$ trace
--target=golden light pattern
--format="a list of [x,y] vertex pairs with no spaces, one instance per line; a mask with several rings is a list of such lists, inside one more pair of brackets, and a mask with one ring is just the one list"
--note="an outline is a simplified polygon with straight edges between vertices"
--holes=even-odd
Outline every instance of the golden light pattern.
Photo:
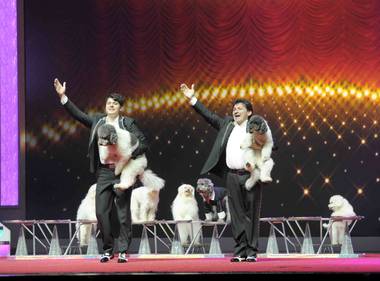
[[[361,146],[366,147],[379,136],[378,120],[378,113],[380,102],[380,88],[374,88],[369,85],[359,85],[346,82],[300,81],[302,82],[270,83],[253,83],[218,86],[196,85],[196,95],[206,106],[222,115],[222,108],[228,116],[231,110],[228,106],[235,98],[246,98],[252,100],[255,112],[269,119],[273,134],[277,143],[282,143],[283,149],[294,150],[298,153],[308,153],[308,155],[317,155],[321,149],[331,150],[328,154],[331,160],[341,157],[348,153],[354,153]],[[152,133],[154,141],[159,142],[163,141],[168,145],[172,146],[176,145],[172,138],[180,135],[176,133],[170,136],[166,132],[166,126],[181,124],[177,130],[185,130],[187,135],[182,138],[195,141],[200,145],[196,148],[184,141],[178,146],[178,150],[190,149],[197,155],[202,155],[200,146],[207,145],[208,130],[200,132],[191,121],[197,116],[190,108],[189,102],[178,89],[171,91],[159,91],[148,94],[138,99],[127,99],[124,108],[124,114],[133,116],[136,120],[146,120],[155,122]],[[51,122],[42,125],[41,133],[26,132],[25,141],[31,151],[39,151],[47,142],[59,146],[61,138],[76,137],[84,128],[67,115],[57,123]],[[320,179],[322,183],[332,185],[331,180],[334,176],[334,171],[324,171],[329,177],[319,176],[317,172],[310,182]],[[91,114],[104,110],[103,106],[92,106],[83,109]],[[302,178],[307,173],[304,168],[295,168],[296,175]],[[319,160],[313,161],[322,168]],[[296,167],[304,163],[292,163]],[[276,184],[280,183],[280,179],[274,179]],[[374,151],[373,155],[377,157],[379,153]],[[373,180],[379,182],[379,175]],[[158,155],[164,155],[161,150]],[[308,195],[310,190],[306,188],[306,189]],[[195,122],[200,122],[198,117]],[[344,153],[339,147],[344,148]],[[334,138],[328,137],[332,134]]]
[[[256,95],[263,98],[268,97],[275,98],[279,103],[282,99],[291,97],[302,96],[305,101],[310,102],[321,102],[325,99],[330,103],[340,103],[345,101],[347,97],[351,97],[351,103],[365,96],[370,104],[379,104],[380,89],[373,89],[346,83],[330,83],[302,82],[300,83],[289,83],[277,85],[273,83],[263,84],[256,84],[236,85],[225,87],[206,87],[202,86],[196,90],[196,96],[204,102],[209,103],[215,101],[219,103],[225,100],[235,99],[238,92],[241,98],[254,98]],[[128,99],[125,104],[125,113],[137,115],[148,111],[152,114],[159,113],[169,109],[173,110],[177,110],[189,101],[178,91],[174,92],[164,91],[166,92],[154,93],[149,97],[142,97],[138,100],[134,100]],[[70,119],[70,121],[60,121],[59,124],[65,132],[73,133],[78,125]],[[47,136],[52,140],[56,139],[53,125],[45,124],[42,129],[43,134]],[[92,108],[86,109],[89,114],[96,112],[102,111],[102,108]],[[311,121],[309,126],[316,127],[316,121]],[[299,124],[298,118],[293,118],[293,124]],[[329,122],[325,116],[322,120],[324,123]],[[377,120],[373,120],[373,125],[378,125]],[[364,144],[367,141],[363,138],[360,143]],[[352,120],[357,122],[357,117],[353,116]],[[346,125],[346,121],[341,121],[342,126]],[[301,118],[311,119],[309,115]],[[280,127],[284,127],[285,123],[281,122]],[[297,126],[298,131],[302,129],[301,126]],[[335,114],[333,118],[339,118]],[[330,125],[332,131],[334,127]],[[338,138],[343,137],[338,134]]]
[[[224,87],[210,87],[202,86],[196,90],[196,96],[204,101],[232,99],[239,97],[243,98],[266,97],[274,97],[279,100],[292,96],[300,95],[305,99],[311,102],[321,101],[324,99],[331,101],[332,96],[335,102],[346,101],[348,96],[351,100],[359,100],[363,97],[367,98],[367,102],[379,102],[380,93],[380,89],[372,89],[368,87],[363,87],[346,83],[329,83],[303,82],[301,83],[289,83],[277,85],[273,83],[267,84],[249,84],[235,85]],[[173,109],[177,109],[184,104],[188,102],[180,91],[172,92],[166,91],[164,92],[154,93],[149,97],[142,97],[138,100],[126,100],[125,109],[128,114],[134,113],[137,114],[151,110],[160,112],[169,108]],[[300,121],[296,118],[292,118],[294,123],[298,123]],[[357,117],[353,117],[353,121],[357,121]],[[323,122],[327,122],[327,118],[323,118]],[[346,121],[342,121],[343,126]],[[375,125],[378,121],[373,121]],[[305,119],[309,119],[308,115]]]

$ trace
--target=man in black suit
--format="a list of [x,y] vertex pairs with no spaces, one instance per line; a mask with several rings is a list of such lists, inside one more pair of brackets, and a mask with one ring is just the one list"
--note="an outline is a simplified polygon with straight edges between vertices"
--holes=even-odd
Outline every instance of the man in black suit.
[[115,205],[120,226],[120,233],[117,239],[119,252],[118,261],[120,263],[128,262],[126,255],[132,239],[131,217],[130,210],[130,200],[132,188],[122,191],[113,189],[113,185],[119,181],[120,176],[115,176],[114,169],[115,167],[114,162],[106,157],[106,147],[98,145],[97,138],[97,130],[100,125],[107,123],[133,133],[139,139],[139,145],[132,155],[132,158],[137,158],[147,150],[146,138],[138,128],[134,119],[120,115],[124,101],[124,97],[116,93],[112,93],[107,97],[105,107],[105,114],[96,114],[93,116],[88,115],[80,110],[69,100],[65,94],[66,90],[66,83],[61,84],[58,79],[54,79],[54,85],[55,89],[64,107],[72,117],[90,129],[90,136],[88,152],[88,156],[90,160],[90,173],[96,173],[97,178],[96,197],[96,214],[103,242],[103,253],[99,262],[107,262],[114,257],[114,238],[112,234],[111,215],[112,206]]
[[217,136],[208,158],[205,163],[200,174],[212,173],[225,179],[228,192],[228,199],[231,218],[232,233],[235,242],[234,251],[234,256],[230,262],[240,262],[244,261],[253,262],[257,261],[260,213],[262,192],[262,188],[261,183],[257,183],[249,192],[245,187],[245,183],[250,175],[250,171],[253,167],[246,165],[240,145],[246,132],[246,126],[248,118],[253,114],[253,109],[251,104],[248,100],[242,99],[235,100],[232,113],[234,117],[228,116],[223,118],[211,112],[195,97],[194,84],[189,89],[185,84],[181,84],[180,89],[189,100],[194,109],[213,127],[218,131]]

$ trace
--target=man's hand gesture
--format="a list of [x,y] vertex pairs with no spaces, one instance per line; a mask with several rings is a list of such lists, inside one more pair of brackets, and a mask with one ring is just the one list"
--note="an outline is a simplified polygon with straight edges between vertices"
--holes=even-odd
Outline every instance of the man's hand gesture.
[[192,99],[190,98],[194,97],[195,90],[194,89],[194,84],[192,84],[191,89],[185,84],[181,84],[180,87],[180,89],[185,96],[189,99]]
[[63,83],[63,86],[60,82],[56,77],[54,80],[54,86],[56,91],[60,98],[65,94],[66,88],[66,82]]

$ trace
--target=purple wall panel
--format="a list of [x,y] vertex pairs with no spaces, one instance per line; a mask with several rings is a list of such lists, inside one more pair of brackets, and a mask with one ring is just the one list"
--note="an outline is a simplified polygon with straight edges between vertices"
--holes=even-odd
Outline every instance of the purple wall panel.
[[17,0],[0,0],[0,93],[0,105],[1,137],[0,141],[1,149],[1,181],[0,206],[17,206],[19,197],[18,182],[19,141],[18,124],[18,81],[17,38]]

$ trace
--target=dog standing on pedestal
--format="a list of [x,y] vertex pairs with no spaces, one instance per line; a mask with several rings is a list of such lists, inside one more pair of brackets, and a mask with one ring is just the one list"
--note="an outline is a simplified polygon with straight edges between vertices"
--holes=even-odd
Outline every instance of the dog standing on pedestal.
[[205,216],[207,221],[214,221],[225,222],[229,223],[231,219],[229,210],[228,206],[228,202],[227,189],[220,187],[215,187],[213,183],[210,179],[206,178],[200,178],[197,182],[196,192],[201,196],[203,200]]
[[[329,201],[328,208],[333,211],[330,217],[349,217],[356,216],[352,206],[343,196],[339,195],[335,195],[330,197]],[[331,221],[330,224],[332,224],[329,233],[332,245],[342,245],[346,229],[353,222],[350,220],[344,220],[340,221]],[[323,227],[327,228],[331,225],[327,224],[323,224]]]
[[[97,221],[95,207],[96,184],[93,184],[89,189],[85,197],[81,202],[77,211],[76,220],[88,220]],[[88,242],[91,234],[92,224],[84,224],[76,223],[76,229],[80,228],[77,234],[80,244],[80,246],[88,245]]]
[[131,203],[130,205],[132,220],[133,223],[137,223],[149,221],[154,221],[156,217],[156,214],[159,201],[159,196],[160,188],[153,188],[142,186],[141,187],[133,189],[131,196]]
[[[198,205],[195,196],[195,191],[193,186],[187,184],[183,184],[177,188],[177,195],[174,200],[171,207],[173,219],[176,221],[187,220],[195,221],[199,221],[198,209]],[[194,223],[178,223],[177,225],[181,243],[184,246],[188,245],[188,238],[191,242],[197,233],[198,233],[197,237],[195,241],[195,245],[200,245],[200,239],[201,233],[199,233],[201,226],[199,222]]]

